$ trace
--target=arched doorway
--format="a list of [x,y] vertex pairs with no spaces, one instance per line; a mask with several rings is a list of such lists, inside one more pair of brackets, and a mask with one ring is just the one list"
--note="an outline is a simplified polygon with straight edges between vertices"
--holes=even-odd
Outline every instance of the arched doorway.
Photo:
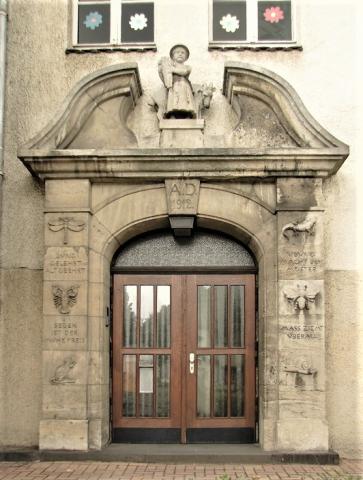
[[206,230],[196,230],[191,238],[175,239],[170,231],[153,232],[131,240],[115,255],[113,263],[113,380],[112,417],[114,442],[171,443],[252,443],[256,441],[255,300],[255,286],[256,264],[250,252],[241,244],[226,235]]

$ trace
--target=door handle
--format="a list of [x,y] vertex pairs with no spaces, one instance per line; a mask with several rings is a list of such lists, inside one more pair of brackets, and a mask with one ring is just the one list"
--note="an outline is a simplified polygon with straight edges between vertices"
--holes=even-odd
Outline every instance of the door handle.
[[189,368],[190,374],[194,374],[195,357],[195,354],[193,353],[189,353]]

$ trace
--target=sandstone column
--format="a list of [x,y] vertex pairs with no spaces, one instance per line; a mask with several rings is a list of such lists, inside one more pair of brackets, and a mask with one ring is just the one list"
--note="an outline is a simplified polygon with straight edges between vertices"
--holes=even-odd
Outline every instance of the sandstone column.
[[278,335],[279,353],[279,416],[277,424],[277,449],[306,451],[313,450],[328,451],[328,429],[326,419],[325,392],[325,342],[323,240],[322,180],[318,179],[278,179],[277,184],[277,211],[279,319]]
[[48,180],[46,184],[45,209],[45,242],[43,312],[44,316],[43,337],[43,398],[39,445],[41,449],[64,449],[85,450],[89,447],[88,434],[87,390],[90,356],[88,350],[87,321],[88,307],[88,275],[90,207],[90,184],[88,180]]

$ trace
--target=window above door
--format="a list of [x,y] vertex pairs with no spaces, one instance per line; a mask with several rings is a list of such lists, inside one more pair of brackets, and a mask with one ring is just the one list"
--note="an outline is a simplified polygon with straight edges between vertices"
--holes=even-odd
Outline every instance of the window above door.
[[154,38],[154,2],[149,0],[140,1],[130,0],[73,0],[73,35],[72,40],[73,46],[77,48],[101,49],[113,49],[118,47],[122,47],[136,49],[155,49]]
[[296,8],[294,0],[210,0],[210,36],[209,49],[302,49],[297,43],[296,24]]

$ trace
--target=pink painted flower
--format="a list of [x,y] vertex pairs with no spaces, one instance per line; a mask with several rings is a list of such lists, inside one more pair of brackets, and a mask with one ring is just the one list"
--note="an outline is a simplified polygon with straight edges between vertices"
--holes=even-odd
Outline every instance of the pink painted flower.
[[265,21],[267,22],[274,23],[278,23],[279,21],[284,19],[284,14],[283,10],[279,7],[278,6],[276,7],[272,6],[272,7],[266,9],[264,13]]

